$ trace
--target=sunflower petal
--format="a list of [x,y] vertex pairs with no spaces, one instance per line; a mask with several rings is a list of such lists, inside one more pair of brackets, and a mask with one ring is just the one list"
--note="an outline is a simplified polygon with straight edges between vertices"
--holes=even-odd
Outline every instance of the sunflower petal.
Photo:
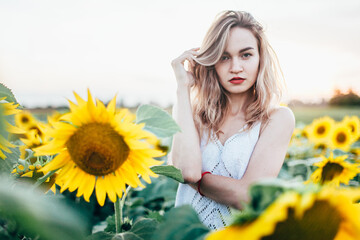
[[116,202],[117,200],[117,195],[114,188],[113,187],[111,180],[111,177],[108,176],[113,174],[112,173],[106,176],[104,176],[104,186],[106,187],[106,191],[110,200],[113,202]]
[[70,156],[67,151],[65,151],[56,156],[53,160],[48,163],[43,167],[38,171],[40,171],[45,173],[50,171],[58,169],[62,167],[68,163],[71,159]]
[[89,199],[93,192],[95,185],[96,177],[89,174],[87,174],[87,180],[83,182],[83,188],[81,188],[82,191],[84,195],[84,199],[88,202],[90,201]]
[[116,96],[108,103],[107,108],[108,112],[113,115],[114,113],[115,115],[116,107]]
[[12,125],[7,122],[6,123],[6,127],[7,131],[13,133],[18,134],[22,134],[26,133],[26,131],[20,128],[16,127]]
[[98,202],[100,206],[104,206],[105,201],[106,197],[106,188],[105,184],[104,179],[103,177],[98,177],[96,181],[96,195]]

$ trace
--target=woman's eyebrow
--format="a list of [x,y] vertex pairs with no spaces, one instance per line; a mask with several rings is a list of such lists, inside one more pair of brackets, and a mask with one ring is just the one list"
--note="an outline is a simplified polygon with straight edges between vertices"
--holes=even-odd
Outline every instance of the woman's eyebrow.
[[[242,49],[238,52],[240,53],[244,52],[248,50],[255,49],[252,47],[247,47]],[[223,55],[231,55],[226,51],[224,51]]]
[[240,50],[239,53],[246,52],[244,51],[250,50],[255,48],[252,47],[247,47],[245,48]]

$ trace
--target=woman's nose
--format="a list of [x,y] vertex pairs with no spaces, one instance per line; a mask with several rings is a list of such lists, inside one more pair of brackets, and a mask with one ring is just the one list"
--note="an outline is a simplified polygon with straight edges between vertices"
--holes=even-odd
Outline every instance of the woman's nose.
[[238,73],[243,71],[244,69],[243,70],[243,65],[242,61],[235,58],[235,59],[232,60],[231,69],[230,68],[231,73]]

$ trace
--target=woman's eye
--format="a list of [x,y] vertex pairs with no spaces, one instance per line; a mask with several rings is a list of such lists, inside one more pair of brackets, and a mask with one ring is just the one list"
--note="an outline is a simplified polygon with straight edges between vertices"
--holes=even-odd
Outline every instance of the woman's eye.
[[229,57],[227,56],[223,56],[219,59],[222,61],[225,61],[229,59]]
[[245,53],[241,56],[244,58],[248,58],[253,55],[249,53]]

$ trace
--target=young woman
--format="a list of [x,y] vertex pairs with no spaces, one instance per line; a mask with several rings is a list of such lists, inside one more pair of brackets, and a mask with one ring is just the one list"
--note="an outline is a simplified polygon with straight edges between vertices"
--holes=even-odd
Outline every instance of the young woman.
[[[248,189],[251,184],[258,180],[277,176],[283,163],[286,152],[295,124],[295,120],[292,111],[288,108],[279,106],[282,89],[282,76],[276,56],[268,42],[264,34],[262,26],[247,12],[233,11],[225,11],[219,15],[208,31],[200,48],[196,48],[186,51],[171,62],[177,81],[177,102],[174,107],[173,114],[182,131],[174,136],[170,162],[182,171],[186,184],[179,184],[175,205],[191,204],[197,212],[202,222],[212,229],[218,229],[227,225],[232,208],[241,209],[241,201],[248,201]],[[184,66],[185,62],[189,62],[188,69]]]

